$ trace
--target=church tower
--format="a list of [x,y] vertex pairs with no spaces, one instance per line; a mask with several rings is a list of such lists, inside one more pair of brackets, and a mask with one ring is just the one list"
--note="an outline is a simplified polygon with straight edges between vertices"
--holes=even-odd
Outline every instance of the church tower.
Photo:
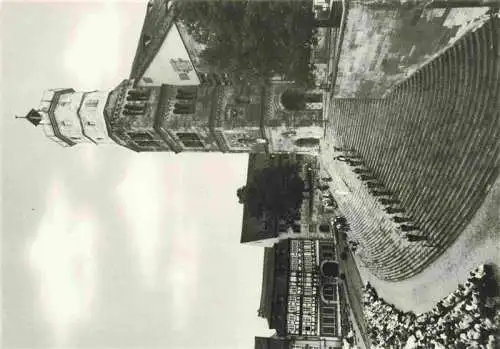
[[320,89],[302,90],[294,86],[293,82],[283,81],[280,77],[263,84],[251,84],[244,81],[230,81],[228,75],[204,61],[202,53],[204,45],[196,41],[181,21],[173,13],[165,0],[149,3],[130,76],[110,92],[95,92],[85,93],[72,90],[51,90],[44,97],[40,109],[30,111],[28,118],[34,124],[42,124],[47,136],[68,147],[82,142],[105,143],[114,142],[137,152],[152,151],[175,152],[284,153],[318,155],[320,140],[323,136],[323,93]]

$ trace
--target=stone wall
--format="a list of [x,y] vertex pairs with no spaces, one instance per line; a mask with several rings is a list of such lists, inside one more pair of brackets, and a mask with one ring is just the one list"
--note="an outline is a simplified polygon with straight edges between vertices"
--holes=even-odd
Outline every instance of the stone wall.
[[387,6],[384,1],[372,1],[370,2],[350,2],[348,5],[335,85],[333,93],[335,98],[381,98],[386,96],[392,89],[445,51],[466,33],[482,25],[489,17],[489,7],[468,7],[446,8],[444,2],[440,8],[423,6],[423,2],[412,4]]

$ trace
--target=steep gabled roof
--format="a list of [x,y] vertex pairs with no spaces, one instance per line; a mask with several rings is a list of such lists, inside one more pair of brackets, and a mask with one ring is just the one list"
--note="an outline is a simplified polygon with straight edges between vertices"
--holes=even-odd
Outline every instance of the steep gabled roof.
[[169,4],[172,1],[164,0],[150,0],[147,7],[146,13],[137,48],[131,70],[130,77],[136,79],[141,78],[156,55],[167,35],[175,20],[174,15],[174,11],[169,10]]

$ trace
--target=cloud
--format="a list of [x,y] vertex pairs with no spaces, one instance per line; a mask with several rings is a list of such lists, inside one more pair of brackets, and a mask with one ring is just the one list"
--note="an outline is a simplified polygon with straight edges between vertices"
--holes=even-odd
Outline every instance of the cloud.
[[192,305],[195,301],[198,278],[199,256],[199,246],[198,235],[202,229],[198,226],[196,217],[200,215],[196,207],[191,207],[184,197],[191,183],[185,180],[191,168],[181,161],[165,161],[167,154],[131,154],[131,161],[127,167],[124,177],[117,188],[117,196],[123,219],[127,224],[127,232],[132,250],[144,283],[149,288],[161,289],[170,297],[169,302],[170,325],[173,331],[182,331],[186,329],[192,312]]
[[117,191],[122,217],[128,224],[127,232],[130,236],[131,246],[138,261],[139,269],[147,285],[154,286],[158,273],[161,230],[163,222],[162,209],[166,203],[160,172],[161,168],[155,158],[154,154],[132,154],[131,161],[127,168],[124,178],[118,186]]
[[172,243],[167,270],[167,274],[166,285],[171,295],[171,322],[172,330],[177,331],[182,331],[187,328],[192,311],[192,307],[195,302],[197,294],[199,274],[199,245],[197,235],[199,232],[194,225],[188,225],[184,230],[175,232],[171,238]]
[[94,144],[80,144],[73,150],[75,154],[72,154],[80,160],[83,168],[89,175],[95,175],[97,170],[100,165],[98,152],[103,152],[103,146],[99,147]]
[[40,303],[44,317],[52,328],[55,339],[60,344],[66,342],[78,325],[90,319],[95,298],[96,276],[95,242],[97,230],[93,215],[85,208],[73,210],[65,195],[61,181],[54,181],[48,195],[46,204],[47,210],[44,215],[34,238],[28,246],[28,260],[37,282]]
[[95,12],[84,15],[79,22],[75,23],[74,31],[71,34],[68,45],[64,53],[64,65],[69,74],[75,78],[76,89],[89,90],[94,89],[100,86],[106,88],[106,82],[115,76],[121,59],[120,54],[120,40],[124,39],[120,37],[122,25],[119,13],[119,4],[116,2],[107,1],[100,4]]

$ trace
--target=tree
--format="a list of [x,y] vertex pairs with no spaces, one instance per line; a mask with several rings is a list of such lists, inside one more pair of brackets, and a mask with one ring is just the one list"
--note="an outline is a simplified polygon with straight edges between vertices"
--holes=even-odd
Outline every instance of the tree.
[[314,67],[310,62],[311,48],[315,41],[315,21],[311,1],[301,0],[260,1],[212,0],[208,1],[192,0],[183,0],[175,3],[174,9],[192,37],[207,46],[200,56],[211,66],[227,73],[237,80],[262,82],[276,75],[305,86],[311,85],[314,79],[312,71]]
[[294,220],[294,218],[300,210],[303,198],[303,194],[305,187],[304,181],[299,177],[299,167],[296,165],[286,165],[282,166],[268,167],[260,171],[248,185],[239,189],[237,193],[240,203],[245,203],[251,216],[256,217],[261,217],[265,212],[269,215],[282,219],[291,224]]
[[291,90],[289,89],[284,92],[281,97],[281,102],[286,109],[295,111],[304,110],[306,105],[305,94],[301,91],[295,90]]

